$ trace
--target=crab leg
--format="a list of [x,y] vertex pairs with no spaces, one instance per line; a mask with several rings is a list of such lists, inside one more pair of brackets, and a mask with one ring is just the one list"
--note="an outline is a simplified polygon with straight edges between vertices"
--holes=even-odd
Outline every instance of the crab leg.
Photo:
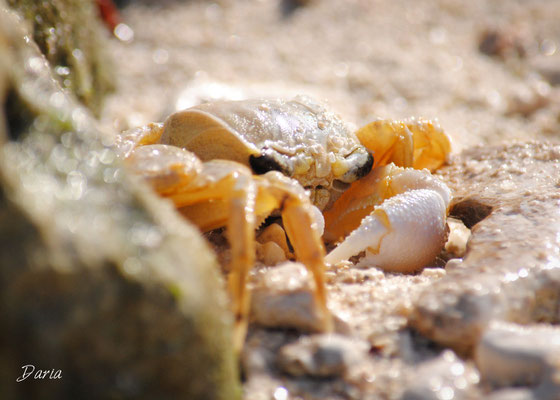
[[359,254],[365,252],[364,261],[389,271],[400,272],[411,272],[416,271],[435,258],[442,247],[447,236],[446,225],[446,217],[451,196],[448,187],[425,170],[405,169],[389,165],[370,173],[377,178],[376,185],[384,188],[384,193],[380,195],[370,187],[371,182],[366,179],[349,189],[346,199],[340,198],[345,207],[335,207],[340,214],[327,218],[327,231],[332,233],[339,220],[343,221],[346,214],[353,217],[353,222],[358,220],[357,215],[365,215],[359,226],[354,229],[351,225],[344,227],[352,230],[345,240],[327,255],[326,262],[333,264]]
[[249,180],[245,186],[234,191],[229,203],[229,215],[227,227],[228,237],[232,252],[231,270],[228,279],[229,290],[232,298],[235,322],[234,339],[234,347],[238,352],[242,349],[247,331],[250,299],[250,292],[247,288],[247,275],[254,264],[255,252],[255,206],[256,190],[254,182]]
[[451,142],[447,134],[441,128],[438,124],[428,120],[416,120],[412,119],[407,121],[407,126],[413,135],[414,147],[413,166],[416,170],[426,168],[433,171],[440,167],[446,161],[448,156],[451,151]]
[[409,130],[404,122],[394,121],[379,120],[370,123],[357,131],[356,134],[361,143],[374,154],[374,164],[373,168],[393,162],[397,165],[410,168],[413,164],[413,153],[414,145],[412,132]]
[[[230,272],[228,278],[228,286],[232,301],[232,310],[234,314],[234,347],[237,352],[241,351],[247,331],[250,299],[250,292],[247,288],[247,275],[254,264],[255,252],[255,203],[257,191],[256,186],[250,175],[246,176],[240,173],[228,175],[215,184],[204,187],[192,192],[174,196],[173,200],[179,206],[184,207],[181,211],[189,219],[205,230],[224,225],[224,219],[226,220],[228,240],[231,248],[231,257]],[[220,212],[220,205],[227,205],[227,213]],[[218,200],[218,204],[206,202],[209,200]],[[189,205],[196,206],[189,209]]]
[[[228,287],[232,301],[232,309],[234,316],[234,349],[238,352],[242,350],[248,326],[248,320],[250,300],[250,292],[247,288],[247,275],[254,264],[255,254],[255,206],[257,191],[256,185],[250,174],[246,175],[236,171],[235,173],[229,174],[217,182],[186,193],[177,194],[171,197],[178,207],[182,207],[181,212],[205,231],[224,225],[224,219],[227,226],[228,241],[231,249],[231,257],[230,272],[228,276]],[[207,200],[218,200],[213,203],[208,203]],[[223,212],[224,204],[227,211]],[[189,205],[195,206],[189,209]]]
[[117,137],[115,142],[117,154],[122,158],[127,158],[140,146],[157,144],[162,136],[163,128],[163,124],[159,123],[151,123],[147,125],[129,130],[124,134]]
[[296,259],[300,260],[313,275],[316,287],[315,298],[323,317],[325,331],[331,331],[333,328],[331,315],[327,306],[326,286],[324,273],[325,263],[325,251],[320,234],[321,228],[316,225],[320,223],[316,218],[308,198],[303,188],[290,179],[276,172],[270,172],[264,175],[270,186],[269,191],[278,201],[277,205],[281,210],[285,230],[294,248]]
[[413,167],[417,169],[427,168],[432,172],[444,163],[451,150],[450,139],[438,125],[428,120],[418,119],[410,119],[403,121],[395,121],[381,120],[375,121],[359,129],[356,134],[361,143],[374,154],[375,162],[374,167],[385,165],[392,162],[398,166],[407,167]]
[[323,317],[325,331],[331,331],[333,328],[331,315],[327,307],[327,300],[324,270],[325,266],[325,252],[324,247],[316,230],[312,228],[313,222],[311,211],[307,208],[311,206],[303,204],[296,199],[290,199],[285,202],[282,214],[285,229],[295,250],[296,258],[302,262],[313,275],[315,281],[316,291],[316,300]]

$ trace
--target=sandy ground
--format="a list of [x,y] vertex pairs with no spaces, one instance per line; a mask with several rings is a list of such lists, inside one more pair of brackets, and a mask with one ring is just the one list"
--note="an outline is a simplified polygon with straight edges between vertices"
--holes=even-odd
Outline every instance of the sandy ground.
[[[560,141],[560,4],[547,0],[536,1],[437,0],[420,2],[359,0],[316,0],[296,9],[278,0],[223,0],[219,1],[149,2],[130,3],[123,11],[123,18],[135,33],[131,41],[112,40],[111,46],[116,61],[117,91],[107,102],[102,121],[106,129],[116,131],[163,119],[171,112],[213,98],[269,97],[308,94],[326,102],[347,121],[358,126],[380,117],[397,119],[413,116],[436,118],[452,138],[454,152],[476,144],[532,139]],[[359,337],[384,349],[376,365],[367,367],[359,381],[365,386],[358,391],[383,398],[397,397],[399,380],[405,372],[391,350],[402,337],[397,333],[406,323],[405,314],[417,292],[446,272],[441,269],[429,269],[417,276],[386,275],[377,270],[354,271],[350,269],[330,277],[331,306],[349,323]],[[276,371],[263,368],[255,378],[249,373],[245,388],[247,398],[284,398],[284,387],[304,398],[348,398],[353,396],[340,382],[290,381]],[[249,336],[249,346],[265,346],[271,353],[295,334],[254,329]],[[387,378],[381,386],[374,380],[381,375]],[[488,54],[479,51],[481,41]]]
[[[559,81],[560,65],[560,8],[555,1],[430,1],[422,2],[347,0],[318,0],[289,12],[280,0],[242,1],[202,1],[133,3],[123,11],[124,20],[134,31],[134,39],[129,43],[113,42],[118,78],[118,91],[106,105],[103,121],[119,130],[147,122],[163,119],[170,111],[216,97],[239,98],[250,96],[288,96],[304,93],[325,101],[348,122],[361,126],[375,118],[404,118],[410,116],[437,118],[453,139],[455,152],[473,144],[532,138],[559,139],[560,99]],[[485,31],[498,31],[497,56],[482,55],[478,48]]]

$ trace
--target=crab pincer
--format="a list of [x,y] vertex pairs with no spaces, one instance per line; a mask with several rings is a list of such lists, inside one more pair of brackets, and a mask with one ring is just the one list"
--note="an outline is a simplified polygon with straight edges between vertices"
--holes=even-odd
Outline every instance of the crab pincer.
[[396,167],[393,163],[376,169],[367,177],[357,182],[341,196],[333,208],[325,213],[326,239],[331,241],[344,238],[326,257],[327,262],[333,264],[364,252],[363,264],[376,266],[391,272],[415,272],[434,259],[441,250],[447,237],[446,220],[451,194],[446,185],[425,170]]

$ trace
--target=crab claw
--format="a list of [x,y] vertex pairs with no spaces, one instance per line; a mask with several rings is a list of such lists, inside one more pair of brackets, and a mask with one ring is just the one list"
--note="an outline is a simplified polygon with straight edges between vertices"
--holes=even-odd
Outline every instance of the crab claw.
[[[333,264],[359,254],[365,252],[362,262],[393,272],[413,272],[420,269],[435,258],[443,246],[447,237],[446,218],[451,195],[447,186],[424,170],[404,169],[390,165],[372,173],[377,175],[378,182],[384,182],[387,192],[394,196],[384,200],[376,195],[376,200],[383,203],[373,206],[373,210],[362,219],[360,225],[349,234],[325,259],[327,263]],[[344,213],[356,213],[360,205],[363,210],[371,210],[372,206],[363,194],[364,188],[358,185],[350,190],[349,197],[354,196],[353,200],[347,203],[344,212],[338,216],[338,220],[343,221],[345,217]],[[332,230],[327,222],[327,231]],[[326,221],[333,221],[332,217]]]

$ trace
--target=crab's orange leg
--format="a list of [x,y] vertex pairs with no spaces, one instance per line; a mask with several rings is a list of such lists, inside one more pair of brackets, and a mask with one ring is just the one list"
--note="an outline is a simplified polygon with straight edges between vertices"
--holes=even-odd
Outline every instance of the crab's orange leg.
[[313,226],[315,222],[311,204],[307,195],[301,186],[278,172],[272,171],[260,177],[253,177],[259,188],[257,207],[257,215],[266,210],[280,209],[285,230],[294,248],[297,260],[301,261],[312,274],[315,281],[315,300],[322,315],[323,321],[323,327],[325,331],[331,331],[333,327],[331,315],[328,310],[324,269],[325,265],[325,249],[319,233]]
[[[127,158],[132,171],[145,179],[159,195],[172,200],[177,208],[188,218],[202,230],[206,231],[226,225],[228,216],[227,198],[238,180],[239,171],[228,164],[221,166],[218,176],[211,176],[206,169],[194,154],[180,148],[163,145],[146,145],[135,148]],[[240,174],[246,177],[247,174]]]
[[307,208],[311,205],[303,203],[296,196],[285,200],[283,206],[282,215],[284,226],[292,244],[297,258],[304,264],[313,275],[315,281],[316,291],[316,300],[321,311],[324,323],[324,331],[332,331],[333,325],[331,315],[327,307],[327,299],[325,277],[324,271],[325,265],[325,249],[319,234],[312,228],[313,222],[311,211]]
[[[254,263],[255,253],[255,205],[257,193],[257,186],[250,172],[226,162],[216,165],[202,167],[198,159],[191,153],[175,147],[156,145],[137,147],[128,157],[132,170],[145,178],[160,195],[172,200],[185,216],[203,230],[209,230],[226,225],[232,256],[228,285],[232,300],[232,306],[235,318],[234,345],[237,352],[242,349],[248,323],[249,303],[249,292],[246,288],[247,274]],[[264,201],[272,209],[277,206],[277,202]]]
[[250,292],[247,288],[247,277],[250,269],[254,265],[255,251],[255,213],[256,185],[250,179],[244,187],[234,191],[229,203],[229,215],[227,227],[228,237],[232,253],[231,270],[228,280],[229,289],[232,299],[235,322],[234,339],[234,348],[238,352],[242,349],[247,331],[250,299]]
[[414,141],[414,158],[413,167],[416,169],[428,168],[431,172],[438,168],[446,161],[448,156],[451,151],[451,143],[449,137],[444,133],[442,129],[431,121],[427,120],[420,120],[406,124],[413,135]]
[[235,178],[230,175],[218,182],[202,187],[168,196],[183,215],[193,223],[198,226],[201,231],[207,232],[213,229],[219,228],[227,225],[230,214],[229,199],[232,189],[235,184]]
[[171,196],[177,206],[182,207],[181,211],[192,222],[205,231],[226,225],[231,252],[231,262],[228,280],[228,287],[232,301],[232,310],[235,318],[234,337],[234,348],[238,352],[242,349],[247,330],[250,299],[250,292],[246,289],[248,273],[254,264],[255,252],[255,216],[256,186],[251,176],[230,174],[214,184]]
[[232,301],[232,309],[235,321],[234,332],[234,347],[237,352],[241,351],[247,331],[250,299],[250,291],[246,289],[248,273],[254,264],[255,252],[255,214],[256,186],[251,176],[237,175],[232,174],[213,184],[183,193],[173,195],[171,198],[191,222],[195,223],[201,230],[205,231],[226,225],[231,252],[231,259],[230,272],[228,278],[228,287]]
[[124,134],[117,137],[115,142],[117,153],[123,158],[128,158],[131,154],[138,146],[151,145],[158,143],[163,133],[163,124],[159,123],[151,123],[144,126],[129,130]]
[[374,164],[373,168],[393,162],[397,165],[410,168],[413,164],[413,151],[414,147],[413,136],[411,132],[403,122],[395,121],[379,120],[371,123],[363,127],[356,132],[357,137],[366,148],[373,153],[374,159]]
[[375,121],[359,129],[356,134],[361,143],[373,153],[375,160],[374,168],[391,163],[403,167],[412,167],[416,169],[427,168],[432,171],[441,166],[446,160],[451,150],[450,139],[438,125],[429,120],[417,119],[412,119],[405,121],[393,121],[383,120]]

